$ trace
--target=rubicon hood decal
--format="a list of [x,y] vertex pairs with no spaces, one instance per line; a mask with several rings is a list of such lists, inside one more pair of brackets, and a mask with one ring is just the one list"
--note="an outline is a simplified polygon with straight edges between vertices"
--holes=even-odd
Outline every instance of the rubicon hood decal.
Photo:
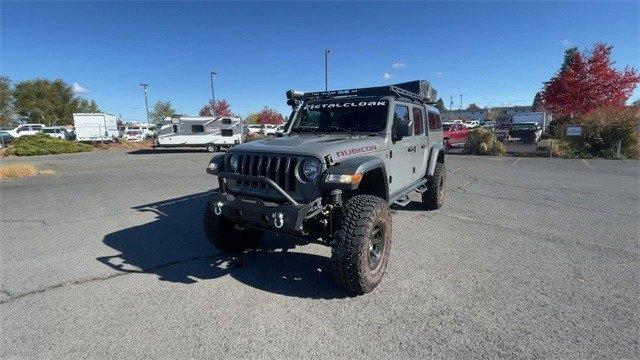
[[376,151],[377,150],[377,146],[373,144],[368,144],[370,145],[366,145],[358,147],[341,150],[336,151],[336,155],[338,159],[343,159],[347,157],[364,154]]

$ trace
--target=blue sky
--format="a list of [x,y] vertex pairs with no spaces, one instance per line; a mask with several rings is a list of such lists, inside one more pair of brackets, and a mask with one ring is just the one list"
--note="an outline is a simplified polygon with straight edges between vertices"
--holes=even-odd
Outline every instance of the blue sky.
[[[419,79],[430,80],[448,105],[451,94],[457,109],[462,94],[463,106],[473,101],[483,107],[505,104],[529,104],[537,90],[559,68],[565,47],[589,48],[599,40],[615,46],[613,56],[620,68],[628,65],[639,68],[639,2],[423,2],[401,3],[266,3],[169,2],[93,3],[62,2],[54,3],[1,1],[0,73],[18,81],[40,77],[76,83],[83,96],[96,100],[104,111],[114,114],[122,113],[126,120],[144,120],[144,103],[139,82],[149,83],[149,101],[170,100],[180,113],[193,114],[210,99],[209,73],[213,68],[220,74],[216,82],[216,97],[227,99],[234,111],[242,115],[270,106],[287,113],[284,94],[287,89],[319,90],[324,88],[323,48],[331,48],[329,86],[334,89],[377,85]],[[632,98],[639,98],[637,89]]]

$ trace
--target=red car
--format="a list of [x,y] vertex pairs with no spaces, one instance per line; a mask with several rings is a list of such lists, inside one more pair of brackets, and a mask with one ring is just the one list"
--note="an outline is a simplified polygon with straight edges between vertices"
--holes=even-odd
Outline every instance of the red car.
[[443,123],[443,139],[444,145],[447,150],[454,146],[460,145],[464,145],[469,135],[469,130],[464,125],[455,123]]

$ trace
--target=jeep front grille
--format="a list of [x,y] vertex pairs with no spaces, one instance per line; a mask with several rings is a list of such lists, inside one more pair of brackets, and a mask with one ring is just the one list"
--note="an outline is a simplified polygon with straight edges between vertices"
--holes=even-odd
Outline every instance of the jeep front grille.
[[[245,154],[239,153],[237,173],[244,175],[259,176],[264,176],[274,181],[284,190],[292,194],[296,192],[298,181],[296,175],[296,167],[303,160],[300,157],[268,154]],[[241,190],[255,192],[272,192],[265,183],[238,180],[235,185]]]

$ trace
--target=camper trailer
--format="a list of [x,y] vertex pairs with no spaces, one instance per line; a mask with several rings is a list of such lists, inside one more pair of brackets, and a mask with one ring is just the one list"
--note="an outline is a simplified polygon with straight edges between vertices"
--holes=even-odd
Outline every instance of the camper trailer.
[[194,117],[173,115],[175,116],[165,118],[157,134],[156,147],[204,147],[211,152],[216,152],[222,147],[227,148],[240,143],[242,140],[242,124],[240,118],[217,117]]
[[113,141],[118,137],[119,133],[117,127],[117,121],[114,115],[102,113],[74,113],[73,116],[77,142],[78,141]]

